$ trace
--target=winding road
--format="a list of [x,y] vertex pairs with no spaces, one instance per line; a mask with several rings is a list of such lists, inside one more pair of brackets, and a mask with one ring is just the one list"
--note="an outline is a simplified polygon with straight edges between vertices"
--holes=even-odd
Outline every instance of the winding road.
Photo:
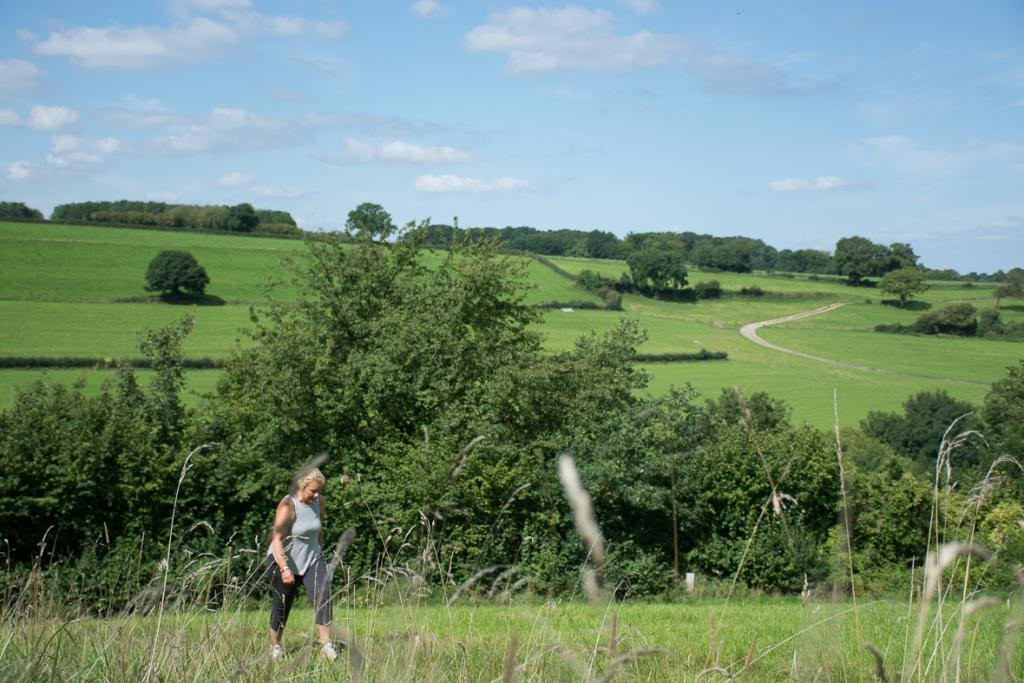
[[752,342],[772,350],[819,362],[849,369],[931,379],[936,379],[950,382],[966,384],[987,384],[981,382],[897,371],[845,362],[781,347],[760,337],[757,332],[760,328],[822,314],[837,309],[845,303],[833,303],[813,310],[769,320],[751,323],[743,326],[740,331],[741,335]]

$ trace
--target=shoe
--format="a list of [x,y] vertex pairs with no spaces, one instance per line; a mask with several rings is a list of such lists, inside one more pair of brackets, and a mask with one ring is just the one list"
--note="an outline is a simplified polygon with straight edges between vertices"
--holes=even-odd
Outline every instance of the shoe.
[[281,659],[285,655],[283,648],[280,644],[274,644],[271,649],[270,654],[270,659],[275,661]]
[[338,658],[338,653],[335,647],[332,642],[327,642],[322,645],[321,652],[328,661],[333,662]]

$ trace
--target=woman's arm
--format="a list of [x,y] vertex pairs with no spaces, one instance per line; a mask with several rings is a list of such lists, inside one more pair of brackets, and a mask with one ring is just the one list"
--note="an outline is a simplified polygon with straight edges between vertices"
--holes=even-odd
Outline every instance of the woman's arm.
[[279,503],[276,511],[271,543],[273,557],[279,568],[282,580],[286,584],[292,584],[295,580],[294,576],[288,567],[284,547],[284,540],[290,533],[295,514],[294,505],[290,498],[286,496]]

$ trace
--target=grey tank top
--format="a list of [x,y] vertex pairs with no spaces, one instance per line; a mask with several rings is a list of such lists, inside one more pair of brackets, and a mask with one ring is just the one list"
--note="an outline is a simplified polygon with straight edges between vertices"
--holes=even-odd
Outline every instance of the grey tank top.
[[[295,575],[304,575],[316,558],[322,555],[322,550],[319,540],[321,525],[319,500],[309,505],[303,503],[295,496],[289,495],[295,509],[295,516],[291,529],[291,535],[284,539],[285,557],[289,568]],[[267,554],[272,555],[272,547]]]

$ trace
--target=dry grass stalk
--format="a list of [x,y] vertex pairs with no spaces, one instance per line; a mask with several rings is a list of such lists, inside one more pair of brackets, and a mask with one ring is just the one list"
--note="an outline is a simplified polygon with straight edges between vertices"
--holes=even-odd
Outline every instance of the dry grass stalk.
[[873,657],[875,664],[875,668],[874,673],[876,678],[883,683],[888,683],[888,678],[884,662],[884,657],[881,652],[870,643],[865,642],[863,645],[870,653]]
[[502,683],[512,683],[515,679],[515,661],[518,643],[518,636],[516,632],[512,632],[509,644],[506,650],[503,666],[501,679]]
[[361,683],[365,679],[366,659],[364,651],[356,641],[350,631],[334,622],[331,626],[331,641],[338,643],[344,647],[348,655],[348,670],[350,678],[354,683]]
[[[563,454],[558,461],[559,477],[571,507],[575,526],[588,553],[588,558],[594,569],[599,570],[603,567],[607,559],[602,536],[594,515],[590,497],[584,488],[573,460],[570,456]],[[588,568],[584,573],[584,589],[591,600],[598,599],[602,582],[596,572]]]
[[471,440],[460,452],[457,457],[450,474],[452,478],[456,477],[464,466],[469,454],[475,446],[485,439],[484,435],[480,435]]
[[354,527],[349,527],[341,534],[332,554],[332,558],[329,564],[332,568],[336,568],[344,561],[344,557],[348,549],[355,538],[356,532]]
[[744,661],[743,667],[746,668],[752,663],[756,651],[757,635],[753,636]]
[[495,565],[477,571],[457,587],[455,591],[446,602],[446,606],[449,607],[458,599],[463,592],[477,582],[481,578],[486,575],[505,568],[505,565]]
[[957,631],[954,637],[952,649],[949,658],[955,663],[955,680],[961,680],[961,654],[963,642],[966,636],[966,630],[967,618],[982,609],[999,606],[1002,602],[990,596],[986,596],[981,598],[964,603],[962,609]]
[[707,677],[717,675],[727,679],[732,679],[733,675],[726,669],[721,667],[716,666],[707,668],[699,672],[695,677],[695,681],[700,681]]

